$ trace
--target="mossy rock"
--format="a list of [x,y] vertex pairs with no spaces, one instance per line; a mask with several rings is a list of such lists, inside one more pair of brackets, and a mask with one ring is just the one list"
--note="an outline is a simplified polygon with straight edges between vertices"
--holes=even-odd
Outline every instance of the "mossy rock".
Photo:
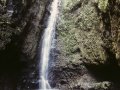
[[[66,60],[71,63],[72,61],[75,62],[75,61],[77,62],[80,60],[87,64],[93,64],[97,65],[101,64],[105,64],[106,60],[107,60],[107,56],[105,51],[102,46],[104,45],[103,41],[102,40],[100,32],[99,34],[100,25],[100,21],[97,11],[96,13],[96,9],[92,2],[90,0],[86,1],[82,0],[75,0],[77,1],[71,0],[67,0],[69,1],[64,1],[65,4],[64,5],[62,11],[60,22],[58,26],[58,37],[59,39],[58,44],[62,42],[61,52],[61,53],[70,59]],[[81,3],[81,6],[77,6],[76,8],[77,3]],[[70,10],[74,7],[76,7],[74,11],[72,11]],[[79,52],[79,57],[78,55]],[[77,59],[76,57],[77,55]],[[58,46],[59,48],[59,45]],[[70,57],[72,58],[69,58]],[[74,58],[76,59],[73,59]]]
[[108,3],[109,5],[108,0],[98,0],[98,7],[101,11],[105,13],[107,9]]

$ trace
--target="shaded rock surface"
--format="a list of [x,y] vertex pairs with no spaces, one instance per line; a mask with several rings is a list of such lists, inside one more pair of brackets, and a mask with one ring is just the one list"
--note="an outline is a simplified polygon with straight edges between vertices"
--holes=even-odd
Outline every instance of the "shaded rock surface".
[[[37,53],[38,51],[37,50],[39,43],[40,37],[42,33],[41,33],[45,25],[43,22],[45,17],[47,18],[48,13],[47,12],[49,11],[46,11],[48,6],[51,1],[43,0],[31,0],[33,1],[26,0],[4,0],[0,0],[0,44],[0,61],[1,59],[0,68],[0,81],[1,81],[0,85],[0,89],[3,90],[23,90],[38,89],[38,83],[39,85],[38,78],[38,66]],[[8,2],[11,1],[13,4],[13,12],[11,16],[10,16],[7,11],[11,8],[8,8]]]

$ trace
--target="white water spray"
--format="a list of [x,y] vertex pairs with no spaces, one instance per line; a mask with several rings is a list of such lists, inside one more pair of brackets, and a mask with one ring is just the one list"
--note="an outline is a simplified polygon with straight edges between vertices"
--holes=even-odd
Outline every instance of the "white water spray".
[[53,0],[52,5],[51,3],[51,8],[50,12],[51,14],[48,19],[47,27],[44,32],[44,34],[42,38],[41,54],[40,59],[41,59],[40,68],[41,68],[40,70],[40,74],[41,84],[40,82],[41,89],[39,90],[43,89],[42,90],[52,89],[51,88],[48,81],[48,66],[50,53],[52,41],[55,31],[55,28],[58,15],[59,10],[58,9],[59,0]]

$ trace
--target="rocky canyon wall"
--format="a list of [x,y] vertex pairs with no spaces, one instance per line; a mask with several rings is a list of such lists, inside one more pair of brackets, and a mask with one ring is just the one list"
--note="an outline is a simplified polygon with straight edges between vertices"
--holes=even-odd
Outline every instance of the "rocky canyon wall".
[[[0,77],[2,81],[0,85],[1,90],[10,90],[16,90],[16,88],[21,90],[34,89],[38,88],[38,66],[37,53],[39,42],[42,32],[43,28],[45,28],[44,20],[45,16],[47,19],[47,15],[49,15],[48,7],[51,1],[45,0],[12,0],[0,0],[0,58],[1,62],[0,67],[1,67],[0,72],[1,72]],[[11,8],[12,6],[13,8],[13,13],[10,17],[7,11],[9,9],[8,4],[9,1],[12,2]]]
[[[53,55],[54,59],[50,63],[50,68],[49,75],[51,87],[60,89],[61,90],[119,90],[120,86],[120,43],[120,0],[61,0],[61,5],[59,9],[60,11],[56,28],[56,48]],[[39,84],[38,79],[38,59],[37,55],[39,55],[38,51],[41,37],[43,31],[46,26],[47,19],[50,14],[50,4],[52,0],[13,0],[13,13],[11,17],[7,12],[9,0],[0,0],[0,90],[24,90],[37,89]]]
[[57,40],[55,60],[52,62],[53,66],[51,66],[52,70],[53,73],[49,73],[54,77],[50,77],[54,82],[51,81],[53,87],[59,88],[62,90],[115,90],[119,90],[119,82],[120,78],[119,77],[120,73],[119,64],[120,56],[119,52],[120,48],[119,35],[120,32],[119,27],[120,22],[119,18],[120,10],[120,1],[118,0],[67,0],[63,0],[62,3],[62,7],[60,10],[61,14],[60,12],[59,22],[57,28]]

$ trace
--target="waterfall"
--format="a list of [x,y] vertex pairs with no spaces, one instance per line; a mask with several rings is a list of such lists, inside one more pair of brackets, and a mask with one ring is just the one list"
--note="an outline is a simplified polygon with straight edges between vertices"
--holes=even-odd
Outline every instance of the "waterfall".
[[43,89],[42,90],[52,89],[51,88],[48,81],[48,67],[50,54],[51,46],[53,38],[55,32],[55,28],[58,15],[59,10],[58,9],[59,0],[53,0],[52,4],[51,5],[50,15],[48,19],[47,27],[44,31],[44,33],[42,39],[41,53],[40,58],[41,62],[40,63],[40,77],[41,81],[40,85],[41,89],[39,90]]
[[7,5],[7,13],[9,16],[13,16],[12,15],[14,11],[13,10],[13,1],[12,0],[8,0]]

